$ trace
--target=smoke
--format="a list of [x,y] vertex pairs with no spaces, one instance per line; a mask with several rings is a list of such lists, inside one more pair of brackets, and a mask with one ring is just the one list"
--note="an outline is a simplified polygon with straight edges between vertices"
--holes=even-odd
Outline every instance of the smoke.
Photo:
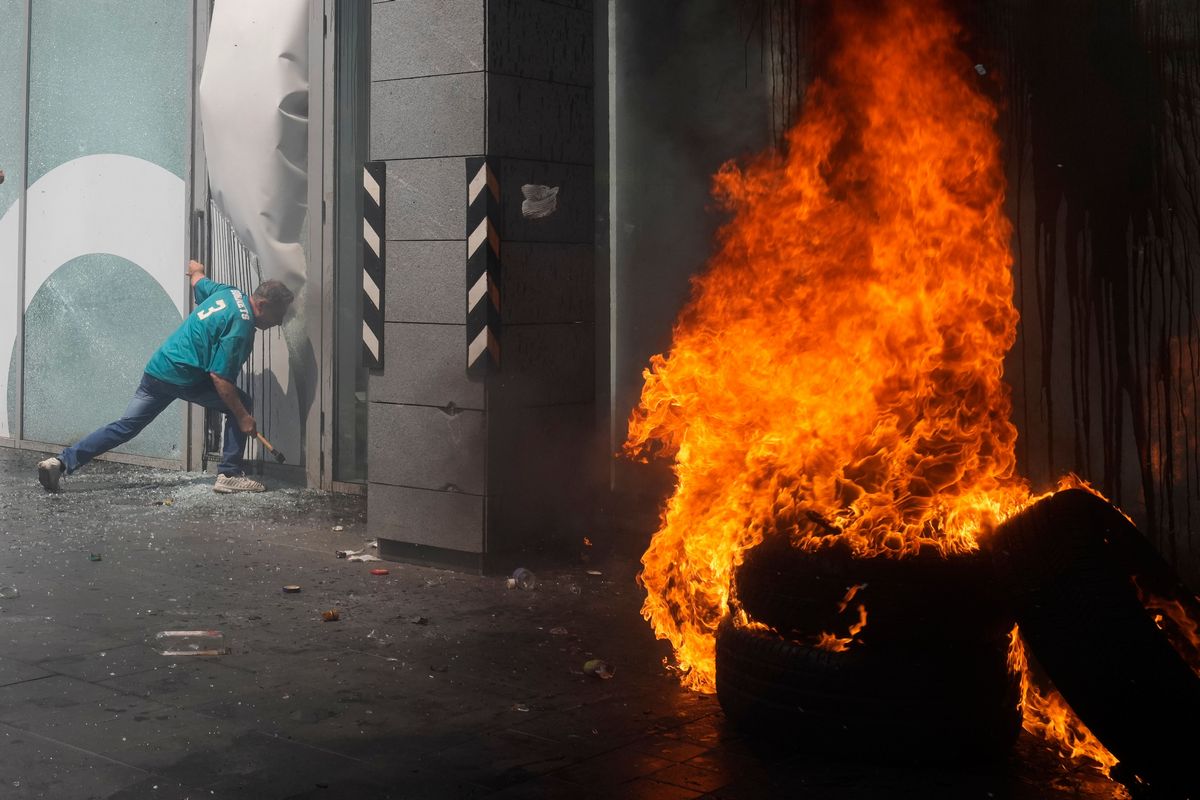
[[672,324],[690,293],[690,281],[711,255],[715,231],[723,219],[711,201],[711,179],[725,161],[761,151],[771,140],[770,62],[755,31],[760,22],[738,5],[716,0],[657,0],[614,4],[616,17],[609,55],[615,90],[611,98],[610,134],[615,143],[615,160],[610,165],[610,188],[616,215],[611,219],[616,279],[610,290],[615,307],[613,361],[614,425],[617,438],[624,438],[626,421],[639,396],[642,370],[651,355],[669,348]]

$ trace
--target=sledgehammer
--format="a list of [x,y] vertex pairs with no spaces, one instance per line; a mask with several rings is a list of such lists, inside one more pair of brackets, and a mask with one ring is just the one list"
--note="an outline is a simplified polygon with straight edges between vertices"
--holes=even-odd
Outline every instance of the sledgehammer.
[[275,449],[262,433],[258,431],[257,437],[263,446],[267,448],[278,463],[285,463],[285,456],[279,451]]

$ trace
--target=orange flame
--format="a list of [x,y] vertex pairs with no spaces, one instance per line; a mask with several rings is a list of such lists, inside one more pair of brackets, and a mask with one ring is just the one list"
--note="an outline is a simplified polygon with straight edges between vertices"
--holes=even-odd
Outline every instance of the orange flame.
[[1196,674],[1200,676],[1200,624],[1192,616],[1180,600],[1174,599],[1169,600],[1145,591],[1134,581],[1144,607],[1154,613],[1154,622],[1163,631],[1172,647]]
[[[813,646],[817,649],[821,649],[836,652],[845,652],[854,641],[856,636],[867,626],[867,612],[864,605],[860,604],[857,606],[858,620],[850,626],[847,637],[839,637],[834,634],[823,632],[819,633]],[[844,610],[845,603],[843,602],[842,606]]]
[[[786,531],[797,546],[813,549],[841,538],[860,556],[903,557],[930,546],[945,554],[970,552],[997,523],[1037,500],[1014,472],[1016,429],[1010,422],[1010,392],[1002,379],[1003,359],[1014,340],[1018,315],[1012,303],[1010,224],[1002,211],[1004,183],[994,106],[977,90],[971,64],[955,46],[960,29],[936,0],[858,4],[841,0],[831,21],[838,45],[823,78],[809,86],[804,112],[788,134],[784,153],[770,152],[743,166],[726,164],[715,178],[714,192],[732,214],[706,271],[693,281],[693,296],[676,323],[669,353],[653,356],[624,447],[628,456],[672,458],[677,486],[642,562],[643,614],[673,647],[681,682],[698,691],[714,691],[715,629],[729,610],[732,571],[767,531]],[[1105,772],[1116,763],[1055,692],[1041,693],[1032,681],[1015,628],[1009,663],[1021,672],[1025,728],[1058,742],[1066,754],[1092,758]],[[849,638],[821,633],[816,646],[844,650],[867,620],[862,606]],[[736,624],[771,631],[735,607]],[[1059,487],[1092,488],[1071,475]]]
[[1004,184],[993,107],[974,86],[975,72],[954,44],[959,30],[942,8],[931,2],[895,2],[867,11],[843,2],[832,26],[841,43],[826,78],[810,86],[804,113],[787,137],[786,154],[767,153],[742,169],[728,163],[716,177],[716,193],[733,213],[707,271],[694,281],[693,297],[675,326],[671,351],[652,358],[639,405],[632,415],[625,451],[634,457],[672,456],[678,485],[643,561],[644,614],[675,649],[688,686],[710,692],[714,673],[713,632],[727,609],[731,571],[768,528],[786,527],[801,546],[817,547],[830,531],[848,540],[858,554],[905,555],[931,545],[946,553],[974,550],[978,536],[1029,498],[1014,472],[1015,432],[1001,363],[1016,334],[1009,250],[1010,225],[1002,210]]
[[1021,674],[1020,699],[1024,729],[1057,745],[1061,755],[1070,760],[1089,760],[1107,777],[1118,761],[1074,714],[1061,695],[1054,689],[1040,688],[1033,682],[1024,643],[1015,625],[1011,633],[1008,661],[1010,669]]

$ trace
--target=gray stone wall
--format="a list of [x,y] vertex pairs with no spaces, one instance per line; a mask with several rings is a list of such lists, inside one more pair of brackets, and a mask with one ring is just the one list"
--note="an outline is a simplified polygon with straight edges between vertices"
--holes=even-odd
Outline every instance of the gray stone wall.
[[[387,161],[387,238],[386,369],[370,379],[368,518],[371,534],[394,543],[419,546],[426,559],[431,548],[485,556],[583,536],[593,480],[585,468],[594,441],[595,356],[594,275],[593,13],[591,0],[389,0],[372,5],[371,159]],[[501,369],[480,383],[466,378],[466,156],[491,156],[501,189],[502,293]],[[520,213],[525,183],[560,187],[557,211],[543,219],[527,219]]]

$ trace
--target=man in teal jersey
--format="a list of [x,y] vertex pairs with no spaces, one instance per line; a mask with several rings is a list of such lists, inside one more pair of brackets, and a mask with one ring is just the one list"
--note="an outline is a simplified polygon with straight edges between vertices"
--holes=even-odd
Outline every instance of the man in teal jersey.
[[71,474],[93,458],[132,439],[177,398],[225,413],[224,444],[214,492],[225,493],[264,491],[264,485],[243,475],[242,460],[246,438],[257,435],[251,397],[233,384],[252,349],[255,329],[265,330],[280,324],[293,300],[293,293],[280,281],[266,280],[248,297],[238,288],[207,279],[203,264],[191,260],[188,269],[197,308],[150,358],[138,389],[122,417],[38,464],[39,480],[47,491],[56,492],[63,474]]

